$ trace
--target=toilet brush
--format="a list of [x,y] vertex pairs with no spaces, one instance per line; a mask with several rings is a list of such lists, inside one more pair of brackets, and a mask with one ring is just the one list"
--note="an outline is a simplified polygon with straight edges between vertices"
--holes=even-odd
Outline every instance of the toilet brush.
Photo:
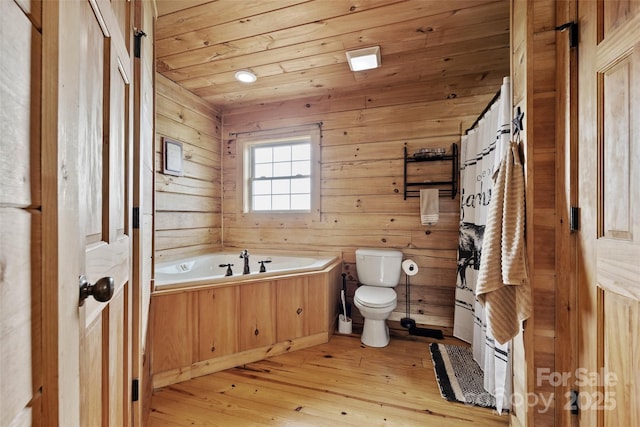
[[343,316],[345,321],[347,321],[347,315],[345,299],[345,291],[343,290],[341,290],[341,301],[344,315]]
[[[342,334],[352,334],[352,322],[350,318],[348,318],[346,314],[341,314],[339,316],[338,328],[338,332]],[[345,295],[345,291],[341,289],[341,294],[342,312],[346,313]]]
[[350,303],[346,300],[347,290],[346,277],[346,273],[342,273],[342,292],[344,292],[345,298],[345,303],[340,305],[339,309],[347,318],[351,317],[351,303]]

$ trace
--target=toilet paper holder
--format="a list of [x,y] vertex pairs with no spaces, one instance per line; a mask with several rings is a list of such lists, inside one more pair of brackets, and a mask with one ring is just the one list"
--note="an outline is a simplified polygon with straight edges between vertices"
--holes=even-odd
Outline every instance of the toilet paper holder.
[[418,267],[416,263],[412,260],[411,259],[407,259],[402,262],[402,268],[406,275],[408,276],[412,276],[417,274],[418,272]]
[[405,298],[406,302],[406,316],[400,320],[401,326],[408,329],[410,335],[436,338],[437,339],[444,339],[443,334],[441,330],[422,328],[417,327],[414,319],[410,318],[410,282],[409,277],[417,274],[419,269],[416,263],[412,259],[407,259],[402,262],[402,269],[406,275],[406,294]]

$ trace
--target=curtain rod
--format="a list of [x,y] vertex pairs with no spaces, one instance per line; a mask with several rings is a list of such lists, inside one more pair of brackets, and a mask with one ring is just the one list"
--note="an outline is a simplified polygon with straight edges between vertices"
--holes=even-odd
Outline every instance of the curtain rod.
[[473,124],[465,131],[465,135],[466,135],[477,126],[479,122],[489,110],[492,106],[499,98],[501,93],[501,89],[500,88],[485,108],[480,114]]
[[321,128],[324,122],[313,122],[302,125],[291,126],[279,128],[262,129],[258,129],[249,131],[239,132],[229,132],[229,136],[235,136],[260,132],[282,131],[289,130],[302,129],[306,127],[312,126],[316,126]]

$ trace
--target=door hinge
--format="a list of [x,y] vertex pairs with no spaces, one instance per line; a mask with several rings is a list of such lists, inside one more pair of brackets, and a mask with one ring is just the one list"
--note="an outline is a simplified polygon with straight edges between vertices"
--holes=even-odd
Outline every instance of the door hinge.
[[134,55],[137,59],[141,57],[141,38],[146,35],[146,33],[138,28],[134,28]]
[[570,210],[569,227],[571,232],[574,232],[579,230],[579,207],[571,207]]
[[564,31],[569,29],[569,45],[571,49],[578,46],[579,41],[578,22],[571,21],[556,27],[555,28],[556,31]]
[[572,415],[578,415],[579,411],[579,392],[576,390],[571,390],[570,393],[570,404],[569,408]]
[[132,400],[133,402],[137,402],[139,399],[139,381],[137,378],[132,380]]
[[139,207],[135,207],[133,208],[132,217],[132,223],[133,229],[139,229]]

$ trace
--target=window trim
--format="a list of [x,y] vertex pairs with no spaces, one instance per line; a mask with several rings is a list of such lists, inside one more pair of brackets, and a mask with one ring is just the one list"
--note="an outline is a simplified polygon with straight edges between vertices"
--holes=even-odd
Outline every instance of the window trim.
[[[269,216],[287,217],[312,221],[320,221],[320,199],[321,177],[320,158],[321,132],[320,125],[316,125],[276,130],[242,133],[236,134],[238,175],[238,182],[237,191],[239,212],[246,218],[254,217],[263,219]],[[251,157],[250,153],[252,147],[265,144],[285,144],[289,141],[294,143],[305,139],[309,141],[311,154],[311,198],[309,211],[291,210],[277,211],[273,210],[261,211],[251,211],[250,189]]]

